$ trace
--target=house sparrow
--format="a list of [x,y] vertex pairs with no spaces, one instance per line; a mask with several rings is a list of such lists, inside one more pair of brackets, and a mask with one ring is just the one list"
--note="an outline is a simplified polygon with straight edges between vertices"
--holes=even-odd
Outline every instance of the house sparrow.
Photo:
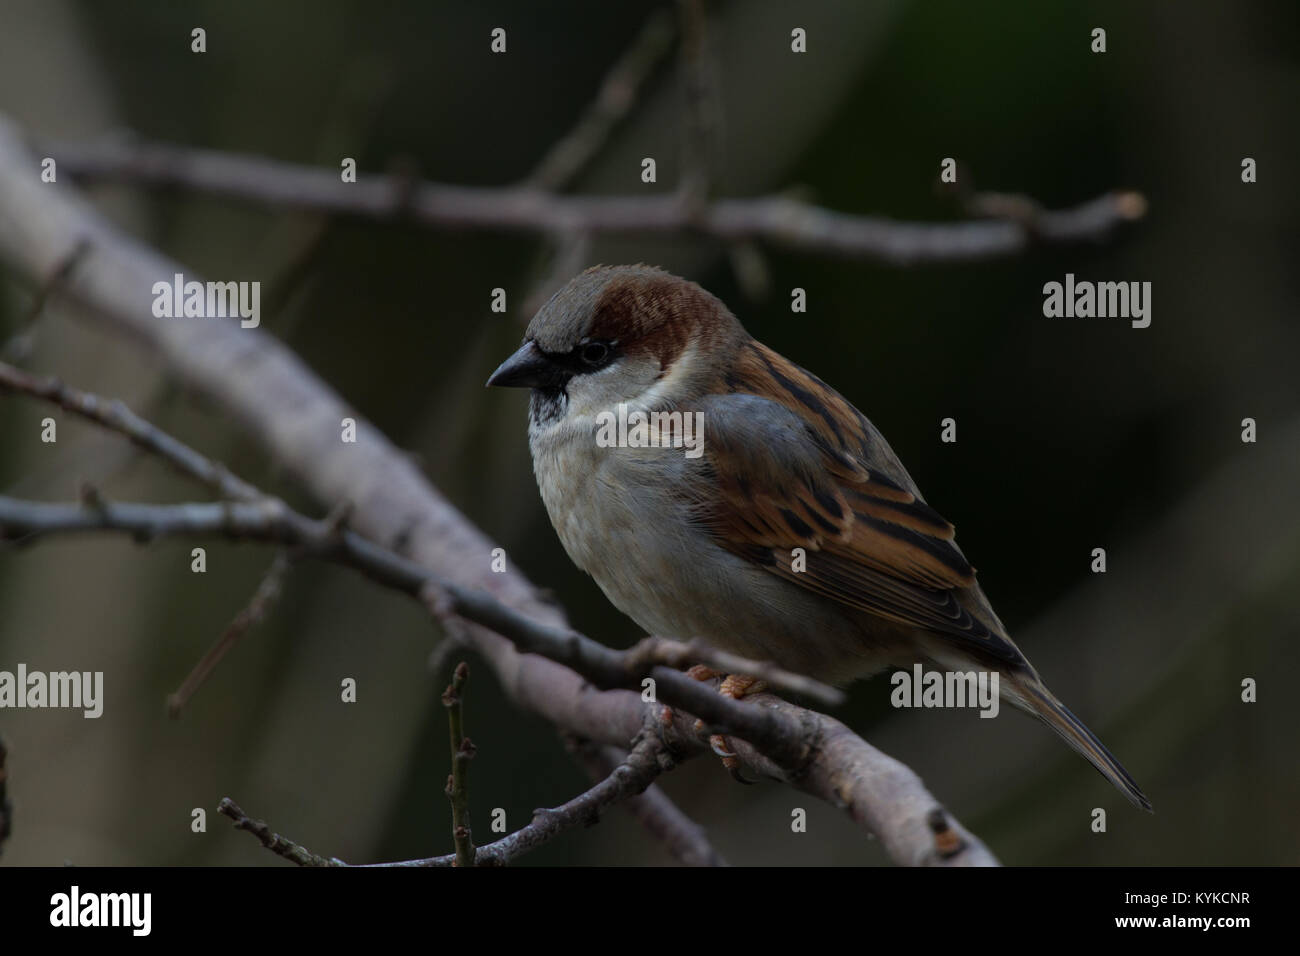
[[[691,639],[840,685],[888,668],[930,662],[947,671],[997,671],[1001,698],[1044,721],[1140,808],[1152,809],[1136,782],[1087,727],[1051,694],[995,615],[947,521],[928,505],[886,440],[864,415],[827,384],[752,338],[722,302],[696,284],[647,265],[592,267],[555,294],[529,323],[523,345],[494,372],[487,385],[531,387],[529,436],[537,483],[552,522],[571,560],[594,578],[610,601],[649,633]],[[658,447],[608,447],[610,415],[657,411],[699,414],[660,427]],[[699,448],[667,447],[694,419],[704,426]],[[722,690],[739,698],[754,681],[732,674]]]

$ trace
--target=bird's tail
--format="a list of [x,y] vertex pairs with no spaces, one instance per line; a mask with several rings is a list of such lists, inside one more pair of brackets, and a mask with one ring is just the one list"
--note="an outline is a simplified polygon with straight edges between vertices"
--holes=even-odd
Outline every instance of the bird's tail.
[[1009,696],[1023,709],[1037,717],[1059,734],[1069,745],[1084,757],[1136,806],[1153,813],[1153,807],[1134,779],[1085,724],[1048,691],[1046,687],[1032,674],[1014,678],[1015,693]]

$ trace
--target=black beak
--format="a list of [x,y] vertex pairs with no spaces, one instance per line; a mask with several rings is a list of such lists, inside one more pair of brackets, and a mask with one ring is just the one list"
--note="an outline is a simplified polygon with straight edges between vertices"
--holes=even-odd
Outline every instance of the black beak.
[[519,387],[539,388],[562,385],[570,375],[568,371],[554,362],[530,340],[525,342],[517,351],[500,365],[486,382],[486,386]]

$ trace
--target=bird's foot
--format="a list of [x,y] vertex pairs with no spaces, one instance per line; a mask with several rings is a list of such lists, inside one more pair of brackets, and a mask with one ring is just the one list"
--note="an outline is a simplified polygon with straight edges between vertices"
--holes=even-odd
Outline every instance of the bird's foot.
[[[729,674],[724,679],[718,691],[721,695],[738,701],[749,695],[759,693],[766,689],[766,682],[756,678],[741,675]],[[736,781],[745,784],[755,784],[740,773],[740,762],[725,735],[714,734],[709,737],[710,748],[719,756],[724,767]],[[718,676],[717,672],[698,665],[688,670],[688,675],[700,680],[706,680]],[[696,731],[702,731],[705,727],[703,720],[697,720],[695,727]],[[707,672],[707,676],[697,676],[696,670]]]

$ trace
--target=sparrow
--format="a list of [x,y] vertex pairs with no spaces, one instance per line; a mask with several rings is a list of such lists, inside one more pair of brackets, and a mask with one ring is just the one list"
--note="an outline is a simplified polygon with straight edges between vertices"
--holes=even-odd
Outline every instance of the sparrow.
[[[722,302],[697,284],[647,265],[591,267],[555,294],[529,322],[522,346],[495,370],[486,385],[531,388],[528,431],[535,476],[547,513],[569,557],[596,582],[610,601],[648,633],[691,639],[841,686],[884,670],[929,663],[945,670],[997,672],[1000,698],[1046,723],[1139,808],[1153,809],[1136,782],[1093,733],[1054,696],[1007,633],[954,539],[954,527],[930,506],[881,433],[858,409],[826,383],[751,337]],[[610,441],[612,416],[633,424],[637,412],[660,423],[641,433],[655,442]],[[721,692],[739,698],[758,689],[754,679],[728,674]],[[691,421],[702,425],[693,449],[684,440]]]

